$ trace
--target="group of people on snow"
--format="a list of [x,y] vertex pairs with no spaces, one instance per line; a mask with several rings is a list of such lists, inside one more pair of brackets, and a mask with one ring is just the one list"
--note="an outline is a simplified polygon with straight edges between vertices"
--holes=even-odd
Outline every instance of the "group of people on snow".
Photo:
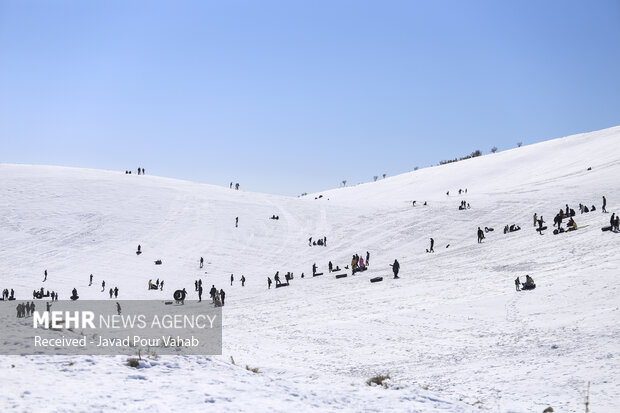
[[318,240],[313,241],[311,236],[308,240],[309,244],[307,245],[312,246],[327,246],[327,239],[325,235],[323,238],[319,238]]

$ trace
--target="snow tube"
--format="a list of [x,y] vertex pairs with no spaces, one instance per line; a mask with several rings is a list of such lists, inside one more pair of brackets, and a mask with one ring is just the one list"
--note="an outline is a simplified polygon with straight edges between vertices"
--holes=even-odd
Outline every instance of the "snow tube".
[[159,287],[155,284],[151,284],[150,287],[151,290],[158,290]]
[[40,299],[44,296],[39,292],[35,292],[37,293],[34,293],[35,298]]
[[347,277],[347,274],[345,273],[341,274],[339,274],[334,277],[337,279],[343,278]]
[[155,265],[161,265],[162,263],[162,261],[160,260],[156,260],[155,263]]
[[371,279],[370,280],[371,283],[381,282],[383,279],[383,277],[376,277]]
[[176,290],[173,295],[174,299],[177,301],[184,301],[186,297],[186,292],[182,290]]
[[143,252],[140,251],[136,251],[136,255],[139,255]]
[[521,287],[522,290],[532,290],[536,288],[536,287],[535,283],[523,283]]
[[73,295],[69,298],[74,301],[78,299],[80,297],[76,295]]

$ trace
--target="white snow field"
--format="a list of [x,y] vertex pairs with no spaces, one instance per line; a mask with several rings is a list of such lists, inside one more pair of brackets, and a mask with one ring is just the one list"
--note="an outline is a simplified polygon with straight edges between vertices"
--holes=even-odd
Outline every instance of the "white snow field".
[[[223,187],[117,172],[47,166],[0,164],[0,289],[13,288],[18,298],[29,299],[41,285],[67,299],[75,286],[82,299],[107,299],[99,284],[120,287],[119,299],[170,299],[174,289],[185,287],[194,300],[194,280],[201,278],[208,291],[212,284],[226,291],[222,356],[161,356],[156,360],[146,359],[138,369],[127,367],[125,356],[0,356],[0,409],[7,411],[204,411],[289,412],[294,411],[539,412],[551,405],[556,412],[585,412],[582,393],[590,381],[590,412],[617,412],[620,406],[620,297],[618,288],[620,233],[602,232],[613,212],[620,212],[620,126],[605,130],[566,137],[455,163],[418,170],[370,183],[294,198],[238,191]],[[328,260],[343,268],[355,253],[364,257],[370,251],[370,266],[366,272],[338,280],[327,271]],[[568,203],[576,212],[577,231],[552,235],[553,216]],[[276,272],[294,271],[295,277],[287,288],[268,290],[266,280]],[[533,291],[515,292],[514,278],[532,275],[538,287]],[[389,388],[365,385],[370,376],[390,373]],[[532,215],[542,215],[550,228],[541,235],[534,230]],[[165,279],[165,291],[147,291],[148,279]],[[477,227],[493,227],[482,244],[476,242]],[[327,247],[308,246],[308,237],[327,237]],[[390,263],[399,259],[401,279],[392,279]],[[596,211],[580,215],[578,203],[596,206]],[[521,231],[503,234],[505,224],[520,224]],[[324,275],[312,278],[311,267],[315,261]],[[435,240],[435,254],[426,254],[430,236]],[[460,200],[467,200],[472,209],[458,211]],[[608,213],[601,213],[602,195],[606,195]],[[205,269],[198,269],[199,256],[205,257]],[[383,282],[369,283],[374,276],[384,276]],[[258,374],[245,370],[245,365],[259,368]],[[248,281],[243,288],[238,280],[243,273]],[[88,287],[88,275],[93,273],[95,285]],[[139,243],[144,254],[134,254]],[[42,284],[45,268],[50,275]]]

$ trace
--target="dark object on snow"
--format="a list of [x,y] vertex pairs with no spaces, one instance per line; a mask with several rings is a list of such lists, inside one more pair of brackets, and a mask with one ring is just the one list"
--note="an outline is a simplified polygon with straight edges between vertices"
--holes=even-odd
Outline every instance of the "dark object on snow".
[[162,260],[156,260],[155,263],[155,265],[160,265],[162,264]]
[[176,302],[182,302],[185,300],[186,296],[186,292],[183,290],[176,290],[173,295],[174,298]]
[[150,289],[153,290],[158,290],[159,286],[156,284],[150,284]]
[[313,277],[323,275],[323,273],[315,273],[314,272]]
[[591,171],[592,169],[592,167],[588,167],[587,170],[587,171]]
[[521,288],[523,290],[532,290],[536,288],[536,286],[533,279],[528,275],[526,275],[526,282],[524,283],[522,283]]
[[562,228],[558,229],[560,230],[556,229],[553,232],[554,235],[560,234],[558,233],[563,233],[566,231]]
[[283,284],[285,283],[279,283],[281,284],[276,284],[276,288],[285,287],[290,285],[289,283]]
[[521,290],[532,290],[536,288],[536,287],[535,283],[531,283],[525,282],[527,283],[522,283],[521,288]]
[[335,276],[336,279],[343,278],[347,277],[347,274],[345,273],[341,274],[339,274]]
[[610,226],[605,226],[607,227],[603,227],[600,229],[604,232],[609,231],[613,228]]
[[494,231],[494,228],[490,227],[485,227],[485,232],[488,232],[486,233]]
[[77,300],[78,298],[79,300],[79,296],[78,295],[74,293],[74,295],[73,295],[69,298],[73,301]]
[[371,279],[370,280],[371,283],[381,282],[383,279],[383,277],[375,277]]
[[136,251],[136,255],[139,255],[143,252],[140,251]]
[[166,305],[170,305],[174,302],[170,301],[165,301],[164,304]]
[[543,227],[537,228],[536,231],[540,231],[539,232],[547,229],[547,226],[545,226]]

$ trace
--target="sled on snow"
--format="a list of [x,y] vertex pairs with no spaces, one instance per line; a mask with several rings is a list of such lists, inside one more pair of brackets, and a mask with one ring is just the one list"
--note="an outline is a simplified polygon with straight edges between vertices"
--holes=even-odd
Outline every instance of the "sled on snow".
[[150,290],[157,290],[160,288],[156,285],[158,284],[151,284],[150,286]]
[[521,284],[521,290],[532,290],[536,288],[536,284],[534,283],[526,283],[528,282]]
[[609,231],[613,228],[610,226],[604,226],[606,227],[602,227],[601,230],[604,232]]
[[140,251],[136,251],[136,255],[139,255],[143,252]]
[[275,288],[285,287],[289,286],[289,283],[279,283],[281,284],[276,284]]
[[313,277],[319,276],[324,274],[322,273],[313,273]]
[[375,278],[371,278],[370,281],[372,283],[381,282],[383,279],[383,277],[373,277]]
[[542,226],[544,227],[538,228],[535,230],[539,232],[545,230],[549,227],[546,226]]
[[158,260],[154,261],[155,265],[160,265],[162,264],[162,260]]
[[176,290],[173,295],[173,297],[177,304],[178,303],[183,303],[186,297],[186,292],[182,290]]
[[347,274],[345,273],[341,274],[338,274],[334,277],[337,279],[343,278],[347,277]]

